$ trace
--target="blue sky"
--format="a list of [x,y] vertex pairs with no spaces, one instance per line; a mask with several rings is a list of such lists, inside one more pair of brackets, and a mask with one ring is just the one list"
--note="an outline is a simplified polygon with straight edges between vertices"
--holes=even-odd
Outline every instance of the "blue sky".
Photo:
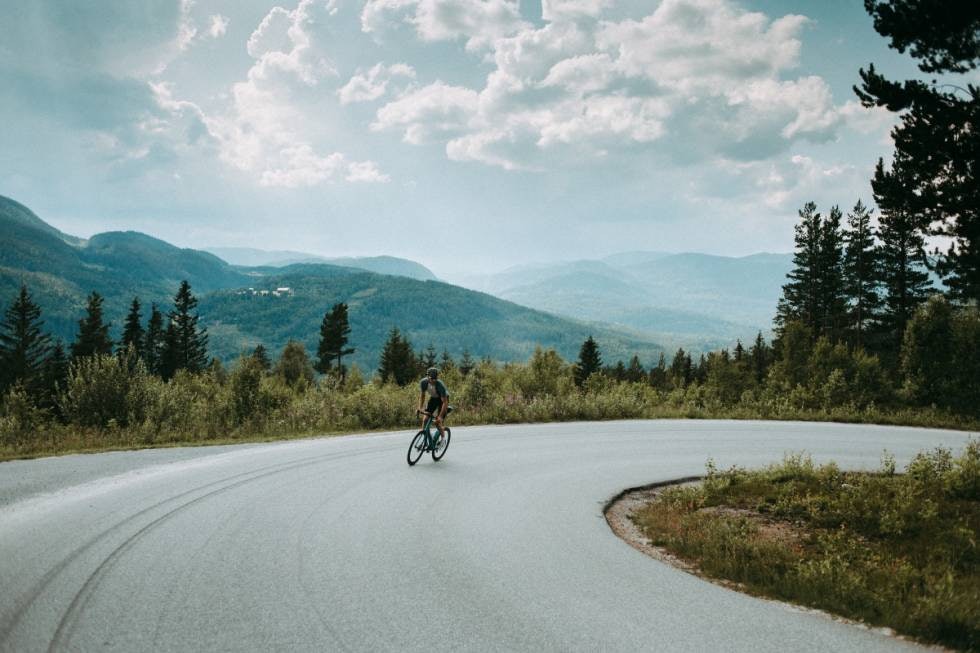
[[910,59],[887,49],[858,0],[661,0],[359,0],[287,0],[280,5],[256,0],[160,0],[84,3],[37,0],[7,6],[0,50],[0,193],[22,201],[61,229],[83,237],[106,230],[136,229],[185,247],[238,246],[309,251],[329,255],[399,255],[421,261],[445,277],[533,261],[597,257],[624,250],[702,251],[730,255],[790,250],[796,209],[812,198],[823,208],[871,201],[868,179],[877,157],[890,154],[890,114],[860,108],[850,88],[867,62],[896,77],[916,74]]

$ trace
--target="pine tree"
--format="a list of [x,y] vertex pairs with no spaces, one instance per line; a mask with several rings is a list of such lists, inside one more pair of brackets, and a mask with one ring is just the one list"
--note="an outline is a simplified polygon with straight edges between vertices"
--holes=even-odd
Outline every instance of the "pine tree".
[[59,339],[50,350],[49,354],[42,364],[42,395],[38,402],[38,407],[50,409],[61,418],[61,410],[57,400],[58,393],[66,387],[69,370],[69,361],[62,341]]
[[670,368],[670,376],[672,384],[676,388],[685,388],[693,379],[692,361],[690,355],[685,352],[683,348],[679,348],[673,357]]
[[40,307],[34,303],[26,285],[22,285],[19,293],[5,313],[4,318],[0,323],[0,397],[14,383],[20,382],[36,401],[43,392],[43,366],[51,351],[50,336],[42,331],[43,325]]
[[638,355],[633,355],[625,372],[625,379],[632,383],[637,383],[642,381],[646,376],[646,372],[641,364]]
[[606,370],[606,374],[617,381],[625,381],[627,372],[626,367],[622,360],[618,360],[616,365]]
[[110,354],[112,350],[112,342],[108,335],[110,324],[103,322],[103,313],[102,306],[104,298],[94,291],[89,295],[85,318],[79,320],[79,332],[75,341],[71,346],[72,359],[76,359],[83,356],[106,355]]
[[421,364],[420,366],[424,371],[431,367],[435,367],[437,362],[437,354],[435,346],[431,342],[426,349],[423,356],[421,358]]
[[819,267],[819,306],[820,318],[818,322],[819,333],[826,336],[833,342],[839,340],[846,312],[846,304],[844,290],[843,263],[843,239],[841,229],[842,214],[838,206],[833,206],[820,227]]
[[461,374],[465,377],[475,368],[475,364],[468,349],[464,351],[460,360],[459,369]]
[[119,352],[126,352],[131,346],[136,356],[145,359],[144,344],[145,346],[145,333],[141,323],[141,315],[140,311],[141,307],[138,297],[134,297],[131,304],[130,310],[125,321]]
[[649,375],[649,383],[653,388],[660,389],[665,389],[667,382],[666,362],[664,352],[661,352],[656,366],[651,368]]
[[[707,379],[708,371],[707,361],[705,356],[702,352],[699,357],[698,363],[693,370],[693,378],[699,385],[704,384]],[[728,357],[727,350],[724,352],[726,360]]]
[[733,352],[734,362],[742,362],[745,356],[745,351],[740,339],[737,339],[737,343]]
[[881,242],[879,257],[885,290],[885,302],[881,320],[889,348],[894,353],[899,347],[907,324],[918,306],[926,299],[930,285],[926,268],[922,218],[913,214],[907,206],[892,203],[896,195],[893,189],[906,183],[904,174],[907,169],[903,159],[895,159],[891,172],[885,172],[883,162],[880,158],[871,184],[881,212],[879,235]]
[[787,275],[789,282],[783,286],[783,294],[778,303],[775,321],[778,332],[780,335],[786,323],[797,319],[812,328],[816,325],[820,316],[820,286],[821,216],[816,210],[816,205],[812,202],[807,202],[799,212],[801,222],[795,226],[795,250],[793,260],[793,269]]
[[578,361],[574,367],[574,379],[577,386],[581,387],[591,375],[601,370],[602,364],[600,352],[597,344],[591,335],[583,342],[581,347]]
[[758,333],[754,343],[749,352],[750,367],[755,378],[757,384],[762,384],[766,376],[773,357],[772,351],[765,341],[760,330]]
[[170,380],[180,368],[179,364],[178,353],[180,346],[179,338],[176,326],[174,320],[169,320],[163,335],[160,348],[159,367],[159,375],[165,380]]
[[199,316],[193,312],[197,305],[197,301],[191,292],[189,283],[185,280],[181,282],[180,287],[174,299],[174,308],[170,315],[170,325],[174,327],[175,337],[172,342],[168,342],[168,347],[174,347],[168,354],[169,358],[173,363],[173,373],[180,369],[185,369],[193,373],[203,372],[208,365],[207,346],[208,336],[205,328],[198,328]]
[[321,337],[317,353],[317,371],[325,374],[334,368],[334,360],[336,360],[336,367],[343,379],[345,372],[342,362],[342,357],[353,353],[356,349],[346,347],[351,329],[349,324],[348,307],[344,302],[333,305],[330,311],[324,315],[320,331]]
[[147,370],[154,374],[162,376],[163,351],[165,334],[162,315],[155,303],[151,305],[151,313],[144,338],[143,355]]
[[254,349],[251,357],[255,359],[263,371],[268,372],[271,368],[271,363],[266,348],[260,343]]
[[440,357],[439,366],[441,373],[444,374],[451,370],[455,368],[455,362],[454,360],[448,351],[444,349]]
[[380,359],[378,373],[383,382],[392,381],[399,385],[405,385],[414,379],[416,372],[416,358],[409,341],[403,337],[397,327],[393,327],[383,348]]
[[865,0],[865,7],[874,19],[874,27],[883,36],[890,39],[890,46],[902,52],[909,51],[923,72],[943,74],[943,84],[912,79],[901,83],[888,80],[876,72],[873,65],[859,72],[863,83],[855,91],[865,107],[883,107],[900,114],[901,123],[891,133],[896,148],[893,160],[904,160],[903,183],[890,186],[885,190],[889,204],[920,216],[932,235],[946,236],[950,241],[949,250],[939,258],[938,268],[955,299],[964,303],[980,303],[980,141],[977,137],[977,126],[980,122],[980,87],[969,83],[949,83],[949,73],[966,73],[980,66],[980,11],[975,1],[925,2],[921,0]]
[[844,275],[844,288],[849,308],[846,323],[846,329],[849,341],[860,348],[865,345],[867,332],[876,322],[881,303],[878,292],[880,275],[875,244],[875,231],[870,221],[871,213],[859,199],[848,216],[848,230],[845,235],[845,246],[843,267]]

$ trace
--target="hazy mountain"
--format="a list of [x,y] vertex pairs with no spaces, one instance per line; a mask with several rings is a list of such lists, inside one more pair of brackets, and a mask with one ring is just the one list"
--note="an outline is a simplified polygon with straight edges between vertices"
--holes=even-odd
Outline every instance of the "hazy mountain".
[[[211,354],[228,360],[261,342],[275,354],[292,338],[304,342],[311,353],[316,349],[323,314],[336,302],[348,302],[352,328],[351,345],[358,349],[353,359],[369,372],[375,369],[384,340],[393,325],[402,330],[420,350],[431,344],[458,357],[467,348],[474,357],[488,356],[500,360],[525,360],[537,345],[556,348],[567,359],[574,359],[584,338],[594,333],[610,363],[637,353],[648,364],[658,357],[661,345],[631,331],[554,316],[481,293],[439,282],[320,263],[270,267],[236,267],[207,252],[180,248],[137,232],[114,232],[97,235],[86,241],[61,234],[21,205],[0,196],[0,311],[7,307],[24,281],[41,307],[46,328],[66,341],[73,338],[89,292],[94,290],[105,296],[105,315],[116,338],[133,295],[142,298],[146,320],[152,301],[167,312],[181,280],[187,278],[199,299],[202,321],[210,332]],[[384,270],[398,269],[408,261],[381,257],[369,260]],[[277,296],[268,292],[283,287],[291,289]]]
[[423,280],[435,280],[436,276],[425,266],[410,260],[390,256],[330,258],[308,253],[285,250],[266,250],[246,248],[216,247],[204,249],[233,265],[253,267],[257,266],[276,267],[307,263],[319,263],[356,268],[376,273],[403,276]]
[[737,337],[746,338],[770,328],[785,277],[792,264],[792,254],[760,254],[738,258],[708,255],[634,251],[592,260],[530,265],[507,269],[495,274],[470,277],[462,281],[466,285],[521,304],[580,319],[595,320],[621,325],[650,334],[659,341],[676,341],[689,347],[692,342],[709,343],[713,346],[726,346]]

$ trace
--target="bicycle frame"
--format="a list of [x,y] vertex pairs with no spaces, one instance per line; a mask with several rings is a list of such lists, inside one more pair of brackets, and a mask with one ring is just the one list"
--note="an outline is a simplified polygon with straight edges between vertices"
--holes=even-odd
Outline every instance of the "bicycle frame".
[[435,417],[433,414],[428,414],[422,428],[425,433],[425,445],[427,449],[432,447],[434,444],[434,439],[431,433],[431,427],[434,421]]

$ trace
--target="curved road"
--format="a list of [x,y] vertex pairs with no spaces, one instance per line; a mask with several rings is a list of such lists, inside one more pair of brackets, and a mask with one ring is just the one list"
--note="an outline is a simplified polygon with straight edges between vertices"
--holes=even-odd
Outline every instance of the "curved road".
[[0,468],[0,646],[4,651],[91,650],[514,650],[829,651],[922,650],[914,645],[819,615],[752,598],[705,582],[645,557],[612,534],[602,516],[603,502],[625,487],[701,473],[709,456],[720,465],[756,466],[779,460],[784,452],[807,450],[817,461],[836,460],[846,468],[875,468],[885,448],[904,463],[917,451],[942,445],[959,450],[974,433],[905,428],[799,423],[664,420],[458,428],[444,460],[434,464],[428,456],[412,469],[403,460],[410,433],[316,439],[270,444],[128,452],[1,463]]

